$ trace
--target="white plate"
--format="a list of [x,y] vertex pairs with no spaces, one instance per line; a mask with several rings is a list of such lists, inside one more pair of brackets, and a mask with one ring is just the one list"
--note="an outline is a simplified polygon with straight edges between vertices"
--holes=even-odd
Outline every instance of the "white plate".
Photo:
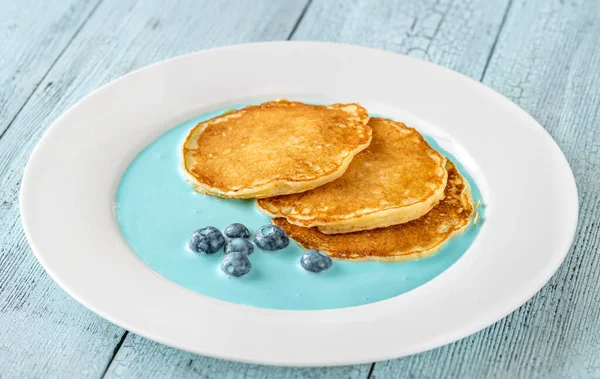
[[[549,279],[565,257],[574,236],[578,210],[577,190],[569,165],[554,141],[534,119],[501,95],[456,72],[405,56],[356,46],[308,42],[275,42],[224,47],[179,57],[135,71],[101,88],[75,105],[51,126],[32,154],[22,181],[21,206],[23,225],[33,251],[52,278],[82,304],[117,325],[154,340],[200,354],[234,360],[279,365],[334,365],[377,361],[417,353],[458,340],[497,321],[531,298]],[[431,135],[460,159],[477,181],[487,205],[485,222],[475,242],[457,263],[430,282],[401,296],[359,307],[320,311],[289,311],[262,309],[227,303],[192,292],[156,274],[131,251],[119,232],[112,206],[121,175],[138,152],[161,133],[190,118],[227,105],[280,97],[323,102],[360,102],[371,111],[407,121]]]

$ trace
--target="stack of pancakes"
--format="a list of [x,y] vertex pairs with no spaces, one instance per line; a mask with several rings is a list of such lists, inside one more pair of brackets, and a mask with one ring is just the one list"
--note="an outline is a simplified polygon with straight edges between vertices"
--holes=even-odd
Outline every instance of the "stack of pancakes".
[[399,261],[427,256],[437,252],[444,243],[467,228],[474,210],[468,183],[453,163],[431,148],[417,131],[399,122],[381,118],[370,118],[367,110],[357,104],[313,105],[282,100],[244,108],[198,124],[190,133],[183,146],[185,172],[199,192],[223,198],[256,198],[258,208],[274,218],[273,223],[281,227],[301,246],[320,250],[337,259]]

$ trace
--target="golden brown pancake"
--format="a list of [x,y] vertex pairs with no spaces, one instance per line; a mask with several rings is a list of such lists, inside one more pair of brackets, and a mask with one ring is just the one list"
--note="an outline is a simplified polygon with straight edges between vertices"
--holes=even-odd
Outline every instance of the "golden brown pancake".
[[380,118],[371,118],[368,124],[373,131],[372,141],[368,148],[356,155],[346,171],[339,179],[310,191],[299,194],[280,196],[262,199],[257,202],[259,208],[265,213],[275,217],[284,217],[292,224],[304,227],[318,227],[321,232],[329,234],[347,233],[384,227],[415,220],[429,212],[443,197],[447,179],[444,157],[430,147],[418,132],[402,123]]
[[324,234],[316,228],[304,228],[289,223],[283,218],[274,219],[273,223],[283,228],[289,236],[305,249],[317,249],[325,252],[333,258],[353,260],[400,261],[410,260],[425,257],[436,253],[446,241],[463,232],[469,224],[474,210],[468,182],[460,174],[452,162],[447,161],[448,183],[445,189],[445,198],[427,214],[417,220],[384,228],[345,234]]
[[189,134],[183,146],[184,168],[192,183],[200,193],[226,198],[245,198],[264,197],[303,192],[325,184],[338,178],[344,173],[353,157],[368,146],[371,140],[371,129],[366,125],[369,118],[368,112],[358,104],[334,104],[330,106],[312,105],[281,100],[248,107],[222,115],[198,124]]

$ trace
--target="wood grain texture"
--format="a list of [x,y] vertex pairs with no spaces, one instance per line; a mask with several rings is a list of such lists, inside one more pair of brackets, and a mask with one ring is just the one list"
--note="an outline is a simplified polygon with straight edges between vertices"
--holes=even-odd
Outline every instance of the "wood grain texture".
[[106,0],[97,8],[29,99],[10,127],[0,139],[0,252],[0,377],[20,377],[99,377],[112,358],[114,349],[124,332],[85,309],[62,291],[45,273],[31,252],[24,237],[19,217],[18,194],[21,175],[30,152],[49,124],[76,101],[108,81],[136,68],[173,56],[218,45],[264,40],[287,38],[305,2],[291,1],[182,1],[178,2]]
[[[440,2],[415,0],[400,2],[380,1],[378,7],[373,7],[370,1],[313,0],[291,39],[312,40],[318,39],[359,44],[389,49],[395,51],[432,59],[436,62],[458,70],[477,79],[481,77],[485,63],[492,48],[508,2],[468,1]],[[137,377],[141,378],[190,377],[197,375],[213,378],[241,377],[262,378],[339,377],[364,378],[368,376],[370,365],[359,365],[328,369],[288,369],[240,364],[187,354],[130,334],[116,356],[107,373],[107,377]]]
[[129,334],[108,371],[106,377],[111,378],[248,378],[298,379],[303,378],[346,378],[351,379],[366,378],[371,364],[328,368],[289,368],[244,364],[204,357],[165,346],[135,335]]
[[580,1],[515,0],[511,8],[483,82],[499,91],[524,108],[548,130],[563,150],[575,174],[580,198],[580,213],[578,230],[571,251],[557,273],[537,295],[514,313],[478,334],[448,346],[418,356],[376,364],[372,378],[446,377],[456,378],[600,378],[600,256],[600,178],[600,90],[600,3],[594,0]]
[[388,50],[424,59],[448,67],[479,80],[499,29],[508,0],[472,0],[378,1],[375,6],[373,2],[368,0],[314,0],[293,37],[298,40],[323,40],[355,44]]
[[[600,48],[600,4],[594,0],[514,0],[503,23],[508,0],[380,1],[376,7],[368,0],[314,0],[293,35],[293,39],[318,39],[368,45],[421,57],[454,69],[479,80],[507,95],[540,121],[559,143],[574,170],[580,194],[580,223],[572,251],[556,275],[540,293],[513,314],[485,330],[460,342],[420,355],[376,364],[371,378],[456,378],[600,377],[600,275],[598,254],[600,241],[600,135]],[[26,100],[24,107],[0,141],[0,377],[97,377],[102,373],[122,335],[123,331],[84,309],[61,290],[43,271],[28,248],[20,226],[17,196],[20,178],[29,153],[47,126],[78,99],[109,80],[135,68],[172,56],[203,48],[239,42],[287,38],[304,6],[305,1],[277,1],[177,2],[104,0],[66,49],[53,56],[49,47],[31,42],[31,36],[15,34],[24,46],[21,51],[17,42],[12,49],[28,57],[48,47],[45,57],[61,57],[47,74],[34,65],[39,78],[12,90],[16,103],[1,103],[6,90],[3,80],[6,67],[16,72],[15,61],[28,61],[0,55],[0,129],[10,113],[14,116]],[[286,369],[233,363],[194,355],[160,345],[134,335],[127,336],[107,371],[109,377],[286,377],[367,377],[369,365],[324,369]],[[44,14],[31,15],[51,24],[53,11],[35,4],[27,8]],[[3,27],[5,4],[0,0],[0,35],[11,27]],[[73,3],[85,19],[84,7],[91,12],[93,3]],[[77,29],[77,16],[66,22],[74,35]],[[67,34],[45,44],[56,46]]]
[[65,0],[57,3],[34,0],[0,0],[0,136],[11,122],[67,45],[93,10],[99,0]]

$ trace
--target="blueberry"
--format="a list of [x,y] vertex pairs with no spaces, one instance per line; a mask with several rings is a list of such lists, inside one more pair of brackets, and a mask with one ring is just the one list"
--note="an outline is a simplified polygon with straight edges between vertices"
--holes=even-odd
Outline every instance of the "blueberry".
[[202,228],[195,231],[190,238],[189,243],[189,248],[193,251],[197,253],[206,254],[213,254],[217,252],[222,248],[225,243],[225,238],[217,228],[210,226],[208,227]]
[[240,252],[249,255],[253,253],[254,247],[250,242],[244,239],[240,238],[234,238],[227,242],[225,246],[225,254],[229,254],[233,252]]
[[221,270],[229,276],[240,277],[248,273],[251,269],[251,264],[249,259],[247,255],[241,252],[234,251],[230,254],[227,254],[223,259],[221,263]]
[[243,224],[239,223],[234,223],[225,228],[224,233],[227,237],[232,238],[248,238],[250,237],[250,233],[248,229]]
[[273,251],[282,249],[288,246],[289,242],[289,239],[284,230],[278,226],[274,225],[264,225],[256,232],[254,241],[257,246],[263,250]]
[[324,271],[331,267],[332,261],[330,257],[326,254],[318,250],[312,249],[306,251],[302,256],[300,262],[302,267],[308,271],[312,272],[317,273]]

